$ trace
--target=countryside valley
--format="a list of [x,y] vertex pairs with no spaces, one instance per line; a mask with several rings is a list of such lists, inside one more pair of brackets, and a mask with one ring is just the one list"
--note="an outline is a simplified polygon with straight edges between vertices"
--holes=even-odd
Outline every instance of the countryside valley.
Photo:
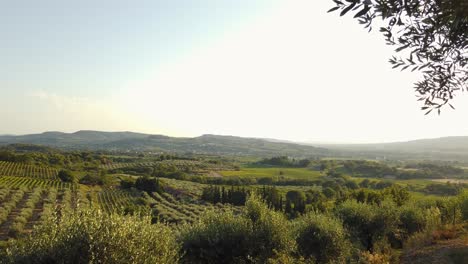
[[[382,157],[370,158],[375,152],[359,149],[360,157],[356,158],[356,153],[336,146],[332,149],[261,139],[215,136],[187,139],[129,133],[121,140],[122,133],[90,131],[69,134],[47,133],[21,137],[5,137],[0,153],[0,236],[3,262],[59,262],[74,263],[77,257],[84,263],[96,257],[114,263],[138,262],[144,258],[152,259],[157,263],[242,263],[246,262],[265,263],[377,263],[392,262],[413,263],[437,256],[448,261],[466,260],[467,247],[463,246],[467,238],[465,230],[468,217],[468,159],[451,160],[408,159],[406,153],[396,160]],[[172,143],[136,145],[126,150],[119,147],[120,142],[149,141],[155,138]],[[132,244],[158,244],[141,253],[140,248],[122,248],[122,240],[130,240]],[[99,147],[87,150],[88,141]],[[437,245],[446,246],[444,253],[439,253]],[[385,156],[396,156],[399,150],[393,150]],[[46,141],[55,142],[46,146],[37,143]]]

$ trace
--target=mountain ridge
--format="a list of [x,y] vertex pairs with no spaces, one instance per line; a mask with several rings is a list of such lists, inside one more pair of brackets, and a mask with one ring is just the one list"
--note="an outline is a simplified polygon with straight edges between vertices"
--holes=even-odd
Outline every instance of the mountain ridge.
[[72,133],[68,133],[51,131],[38,134],[23,135],[15,136],[0,136],[0,145],[17,144],[34,144],[66,149],[112,150],[121,151],[140,151],[183,152],[224,155],[226,154],[235,155],[246,155],[263,156],[282,155],[299,156],[303,157],[308,156],[321,156],[328,155],[328,150],[311,146],[303,145],[296,143],[272,142],[265,139],[207,134],[196,137],[171,137],[163,135],[138,133],[129,131],[117,132],[109,132],[89,130],[81,130]]

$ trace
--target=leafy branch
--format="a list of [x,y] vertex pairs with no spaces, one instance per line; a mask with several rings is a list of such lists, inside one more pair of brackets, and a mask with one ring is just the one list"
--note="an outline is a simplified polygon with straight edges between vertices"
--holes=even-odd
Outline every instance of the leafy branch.
[[340,17],[354,11],[357,21],[370,31],[376,18],[382,18],[383,26],[378,29],[384,36],[388,45],[396,46],[395,52],[406,54],[402,56],[393,56],[389,61],[394,67],[403,70],[418,71],[422,73],[422,80],[415,83],[415,90],[419,101],[423,102],[422,110],[426,110],[426,115],[435,110],[440,114],[440,109],[446,105],[454,108],[449,102],[453,99],[456,93],[468,90],[468,1],[463,0],[332,0],[336,5],[327,12],[340,12]]

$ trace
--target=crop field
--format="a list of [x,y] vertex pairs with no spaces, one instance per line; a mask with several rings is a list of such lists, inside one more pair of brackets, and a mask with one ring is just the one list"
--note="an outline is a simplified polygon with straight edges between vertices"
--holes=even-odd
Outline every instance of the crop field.
[[122,168],[133,167],[151,167],[159,165],[168,166],[173,166],[178,170],[185,171],[189,170],[198,171],[201,173],[208,171],[233,170],[232,166],[224,164],[215,164],[207,162],[194,160],[165,160],[163,161],[154,161],[127,163],[113,163],[100,165],[99,167],[103,169],[109,170],[113,170]]
[[31,188],[22,185],[22,188],[16,188],[0,187],[0,240],[5,240],[18,237],[24,234],[31,232],[34,226],[39,224],[48,216],[54,214],[61,215],[65,210],[69,210],[73,205],[71,190],[69,189],[41,188],[37,187]]
[[203,188],[207,186],[206,185],[194,182],[184,181],[174,179],[162,178],[161,177],[160,181],[168,185],[167,189],[167,191],[171,193],[175,196],[184,199],[182,198],[193,199],[197,199],[201,196]]
[[53,180],[57,179],[58,170],[54,168],[46,167],[42,167],[19,163],[0,161],[0,175],[9,176],[25,177],[29,177],[48,180]]
[[219,172],[222,176],[229,177],[235,176],[240,177],[253,177],[257,178],[266,177],[282,177],[294,179],[315,179],[319,178],[323,176],[319,171],[315,171],[307,168],[287,168],[273,167],[275,168],[269,167],[244,167],[237,171],[221,171]]
[[133,193],[116,189],[106,189],[97,193],[97,201],[99,205],[102,210],[108,213],[120,212],[127,207],[134,205],[136,203],[136,199],[142,194],[140,193]]
[[101,169],[112,170],[122,168],[138,166],[147,167],[155,166],[156,162],[134,162],[132,163],[115,163],[103,164],[99,166]]
[[201,214],[207,210],[212,210],[214,209],[223,211],[229,208],[234,210],[239,209],[233,206],[225,204],[218,204],[214,205],[206,203],[192,203],[176,199],[171,194],[167,193],[160,194],[155,192],[149,194],[153,200],[153,211],[161,221],[173,224],[188,223],[194,222],[199,218]]
[[62,182],[58,180],[47,180],[35,178],[26,177],[8,176],[0,176],[0,186],[12,188],[19,188],[24,187],[28,188],[39,187],[47,188],[45,187],[59,188],[57,189],[64,188],[70,188],[73,186],[69,183]]

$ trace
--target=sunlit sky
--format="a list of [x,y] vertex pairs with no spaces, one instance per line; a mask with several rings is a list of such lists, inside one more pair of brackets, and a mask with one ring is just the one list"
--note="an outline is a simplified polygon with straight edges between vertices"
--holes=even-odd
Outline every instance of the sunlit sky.
[[48,0],[16,0],[0,2],[0,121],[0,134],[24,134],[51,131],[73,132],[78,130],[131,131],[178,136],[198,136],[202,134],[216,134],[318,142],[384,142],[468,134],[468,124],[465,120],[468,113],[467,95],[460,94],[453,103],[457,110],[445,109],[440,116],[434,115],[424,116],[416,99],[412,84],[418,79],[418,74],[391,69],[388,59],[393,53],[393,48],[386,45],[378,31],[369,33],[350,17],[340,17],[335,13],[325,13],[334,3],[330,0],[236,1],[220,0],[190,1],[124,0],[82,0],[78,1]]

